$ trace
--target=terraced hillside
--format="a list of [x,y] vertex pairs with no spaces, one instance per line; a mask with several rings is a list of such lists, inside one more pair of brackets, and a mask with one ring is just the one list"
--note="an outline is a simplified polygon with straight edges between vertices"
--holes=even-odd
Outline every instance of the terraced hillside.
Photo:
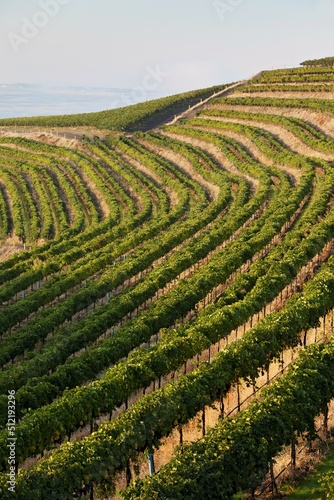
[[[0,262],[1,332],[0,415],[1,499],[14,498],[8,480],[15,478],[15,499],[119,498],[118,488],[125,499],[200,499],[229,498],[241,491],[257,495],[268,472],[272,489],[279,470],[274,461],[284,448],[292,450],[291,468],[296,464],[296,447],[306,435],[315,439],[315,431],[328,433],[333,414],[334,374],[333,310],[334,304],[334,168],[334,68],[306,68],[266,72],[189,113],[181,120],[146,132],[98,134],[94,137],[59,141],[47,135],[44,141],[28,139],[31,129],[14,136],[0,121],[0,204],[2,251],[8,256],[10,245],[30,246]],[[15,469],[9,477],[8,455],[13,448]],[[16,426],[7,426],[14,414]],[[316,418],[324,413],[324,426]]]

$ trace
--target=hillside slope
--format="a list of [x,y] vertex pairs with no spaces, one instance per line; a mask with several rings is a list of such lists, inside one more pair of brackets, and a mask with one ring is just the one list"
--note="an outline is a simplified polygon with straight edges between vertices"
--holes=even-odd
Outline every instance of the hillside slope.
[[172,119],[175,115],[182,112],[191,106],[210,96],[223,90],[228,85],[222,85],[209,88],[196,90],[132,105],[110,110],[92,113],[73,114],[65,115],[47,116],[20,118],[0,119],[0,127],[13,125],[18,126],[61,127],[93,127],[100,129],[122,131],[147,130],[167,121]]
[[[212,98],[167,124],[169,113],[213,94],[211,89],[137,107],[136,113],[127,118],[121,109],[99,115],[99,120],[79,123],[63,117],[45,119],[50,126],[102,126],[101,134],[60,140],[52,134],[29,139],[29,129],[13,135],[10,121],[0,121],[0,235],[3,252],[15,244],[26,249],[0,262],[1,333],[0,412],[0,496],[5,499],[14,497],[7,484],[9,475],[17,499],[123,498],[132,499],[192,499],[233,498],[235,494],[259,495],[267,487],[276,489],[276,478],[295,470],[305,436],[325,440],[334,425],[334,321],[334,168],[334,67],[307,67],[263,72],[256,77]],[[19,122],[32,128],[40,119]],[[116,127],[118,133],[109,135],[105,129]],[[8,452],[8,442],[16,443]]]

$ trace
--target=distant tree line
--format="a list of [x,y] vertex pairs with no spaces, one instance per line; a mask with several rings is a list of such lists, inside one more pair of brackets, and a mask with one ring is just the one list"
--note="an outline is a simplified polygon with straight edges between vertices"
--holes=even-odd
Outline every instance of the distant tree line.
[[301,63],[302,66],[334,66],[334,57],[328,57],[324,58],[311,60],[308,60]]

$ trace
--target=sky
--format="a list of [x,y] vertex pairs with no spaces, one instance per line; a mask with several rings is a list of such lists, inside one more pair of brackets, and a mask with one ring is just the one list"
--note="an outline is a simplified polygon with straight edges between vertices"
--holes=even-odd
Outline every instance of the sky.
[[27,83],[40,85],[117,88],[128,89],[134,101],[145,100],[152,95],[159,96],[236,81],[251,76],[260,70],[297,66],[306,59],[334,56],[334,0],[0,0],[0,84]]

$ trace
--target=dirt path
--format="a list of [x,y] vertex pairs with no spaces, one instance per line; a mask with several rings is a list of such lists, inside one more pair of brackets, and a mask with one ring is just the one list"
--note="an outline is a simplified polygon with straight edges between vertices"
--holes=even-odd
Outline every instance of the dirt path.
[[69,128],[59,129],[51,128],[29,127],[21,128],[7,127],[6,130],[0,128],[0,137],[21,137],[32,140],[55,146],[64,147],[85,151],[85,147],[81,140],[83,135],[92,140],[96,136],[102,139],[113,133],[111,131],[101,130],[97,129],[93,131],[87,128],[75,128],[71,129]]
[[159,126],[164,125],[172,125],[178,122],[179,120],[196,116],[196,113],[200,110],[213,99],[220,97],[227,97],[232,94],[234,94],[234,90],[237,88],[248,85],[249,80],[244,80],[237,83],[223,90],[216,93],[199,103],[193,106],[187,110],[180,114],[176,116],[173,120],[169,122],[164,124],[160,124]]
[[0,262],[6,261],[7,259],[16,253],[23,252],[24,248],[23,244],[12,245],[4,243],[0,245]]
[[255,97],[264,98],[297,99],[310,99],[333,100],[333,92],[322,92],[316,91],[312,92],[308,91],[303,92],[297,91],[283,91],[272,91],[274,92],[269,91],[257,92],[256,93],[252,92],[237,92],[231,96],[237,98],[246,97],[250,97],[254,98]]
[[236,83],[219,92],[215,93],[211,96],[200,103],[199,103],[177,116],[170,122],[165,125],[170,125],[175,124],[178,120],[186,118],[191,118],[196,116],[197,112],[201,110],[205,106],[212,100],[217,98],[222,97],[234,96],[235,92],[235,89],[243,87],[249,85],[252,80],[255,80],[263,75],[263,70],[257,74],[247,79],[245,79]]

